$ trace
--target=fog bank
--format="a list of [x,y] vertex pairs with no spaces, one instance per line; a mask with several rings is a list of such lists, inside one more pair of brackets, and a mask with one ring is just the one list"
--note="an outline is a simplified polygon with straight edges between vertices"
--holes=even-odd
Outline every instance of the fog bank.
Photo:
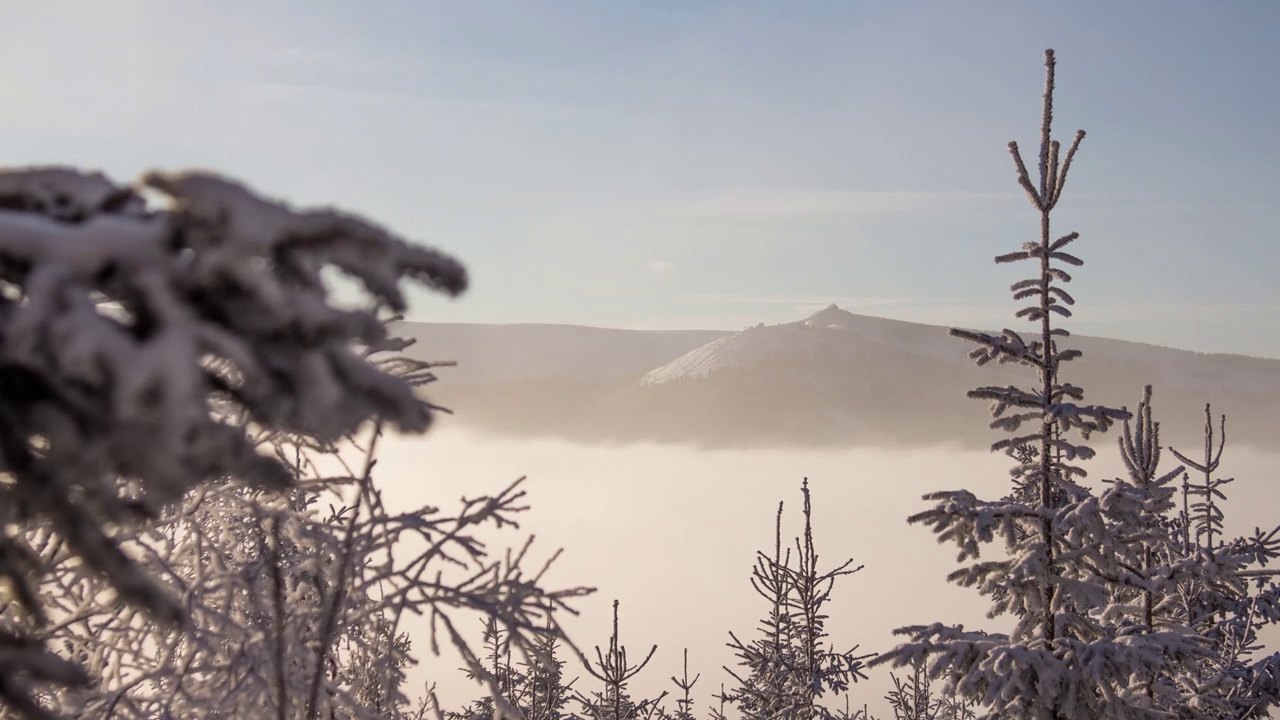
[[[695,692],[700,709],[729,677],[720,667],[734,661],[726,645],[730,629],[747,642],[768,608],[749,586],[756,550],[771,550],[777,502],[785,500],[784,541],[800,531],[801,479],[808,476],[814,497],[815,539],[823,568],[851,559],[866,568],[836,584],[827,629],[838,650],[858,643],[868,653],[892,647],[892,628],[937,620],[993,629],[1003,627],[985,619],[986,602],[973,591],[949,585],[944,578],[954,567],[955,551],[939,545],[925,528],[908,526],[906,517],[925,508],[920,495],[934,490],[966,488],[985,498],[1007,491],[1009,461],[1001,454],[945,447],[876,449],[704,450],[651,444],[616,447],[574,445],[568,442],[501,439],[445,426],[424,437],[392,437],[381,446],[378,476],[394,511],[431,503],[449,511],[460,497],[494,493],[522,475],[532,508],[524,515],[521,530],[482,535],[496,552],[536,534],[532,568],[560,547],[566,550],[543,583],[547,587],[592,586],[599,592],[576,603],[582,616],[565,620],[575,642],[592,658],[596,644],[607,647],[612,599],[621,600],[621,637],[634,660],[642,659],[652,644],[659,646],[651,664],[633,683],[633,696],[646,697],[673,687],[668,678],[679,674],[682,648],[689,648],[690,674],[703,673]],[[1275,520],[1280,491],[1270,480],[1280,455],[1228,446],[1221,474],[1239,479],[1226,488],[1228,529],[1238,533]],[[419,693],[425,680],[435,682],[446,709],[456,709],[482,693],[457,670],[461,662],[449,651],[441,658],[430,657],[425,621],[414,618],[407,626],[421,665],[409,673],[411,696]],[[879,668],[852,689],[853,706],[882,710],[889,673]],[[1092,484],[1122,471],[1112,445],[1104,445],[1097,460],[1086,463]],[[587,692],[597,687],[575,660],[567,657],[566,678],[581,677],[574,688]],[[1192,435],[1167,439],[1192,457],[1199,441]],[[479,644],[480,620],[465,621]],[[1163,466],[1173,468],[1177,461],[1166,453]]]

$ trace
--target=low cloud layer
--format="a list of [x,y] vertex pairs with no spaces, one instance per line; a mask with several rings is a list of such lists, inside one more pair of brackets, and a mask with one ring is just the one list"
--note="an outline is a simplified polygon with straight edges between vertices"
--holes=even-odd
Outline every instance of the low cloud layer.
[[[890,647],[893,627],[925,621],[958,621],[989,629],[999,629],[983,617],[987,605],[975,592],[947,584],[944,576],[955,567],[953,550],[938,545],[927,529],[908,526],[905,517],[924,508],[920,495],[933,490],[967,488],[982,496],[998,496],[1008,488],[1007,458],[985,452],[941,449],[761,450],[702,451],[652,444],[611,447],[586,447],[558,441],[513,441],[447,429],[422,438],[395,438],[385,443],[379,468],[392,505],[405,508],[494,492],[524,474],[531,505],[521,531],[536,535],[533,567],[559,547],[566,551],[547,577],[551,586],[595,585],[599,593],[579,603],[582,617],[567,620],[574,640],[592,657],[595,644],[607,645],[612,599],[620,599],[622,641],[638,656],[659,645],[651,666],[633,684],[639,696],[670,689],[669,676],[678,674],[682,648],[689,647],[690,671],[704,674],[694,694],[703,709],[728,676],[720,668],[734,660],[726,645],[729,630],[750,635],[767,607],[750,589],[748,578],[756,550],[770,549],[777,502],[785,500],[784,539],[799,531],[802,477],[809,477],[813,492],[815,532],[821,564],[830,566],[851,558],[866,569],[838,583],[831,606],[830,634],[836,647],[859,644],[869,653]],[[1236,477],[1226,508],[1230,529],[1238,533],[1273,524],[1280,496],[1268,481],[1280,456],[1227,446],[1222,473]],[[410,674],[412,690],[435,681],[447,706],[455,708],[480,695],[457,671],[458,659],[448,654],[426,662]],[[879,707],[888,683],[887,672],[878,671],[854,688],[853,705]],[[1116,453],[1105,448],[1088,466],[1091,484],[1122,472]],[[409,626],[417,656],[428,655],[425,621]],[[485,535],[496,552],[523,539],[518,531]],[[594,688],[584,671],[570,661],[567,677],[581,676],[580,689]],[[1171,435],[1172,443],[1192,443],[1192,433]],[[479,641],[480,621],[467,626]]]

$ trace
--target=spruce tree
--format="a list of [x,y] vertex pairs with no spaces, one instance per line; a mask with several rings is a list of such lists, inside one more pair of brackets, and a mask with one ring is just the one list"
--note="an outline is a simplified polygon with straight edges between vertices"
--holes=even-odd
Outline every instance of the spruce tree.
[[[376,418],[410,432],[426,430],[434,410],[405,383],[380,371],[353,352],[353,343],[377,344],[386,336],[376,310],[403,310],[405,280],[456,296],[467,287],[467,273],[457,261],[353,215],[330,210],[300,211],[263,197],[242,185],[208,173],[150,173],[131,187],[70,168],[46,167],[0,171],[0,465],[8,479],[0,487],[0,580],[11,588],[22,618],[0,618],[0,706],[26,717],[47,717],[35,695],[88,683],[90,673],[50,652],[38,636],[54,623],[38,587],[50,567],[24,536],[50,529],[57,543],[122,601],[145,612],[150,621],[179,629],[191,626],[183,599],[124,548],[138,524],[155,519],[192,488],[231,476],[258,487],[282,489],[292,480],[288,467],[258,453],[253,434],[259,428],[335,440]],[[335,272],[364,286],[366,307],[346,310],[335,305],[325,275]],[[167,199],[167,207],[148,205],[147,192]]]
[[[405,280],[456,296],[467,287],[467,274],[459,262],[356,216],[331,209],[297,210],[214,174],[152,172],[130,187],[65,167],[0,171],[0,464],[10,481],[0,485],[0,582],[12,590],[0,607],[0,715],[48,719],[67,712],[117,717],[368,716],[399,703],[407,647],[397,629],[406,611],[431,615],[430,647],[441,631],[468,655],[451,615],[460,610],[489,614],[520,640],[578,591],[546,592],[518,566],[522,557],[493,560],[470,533],[487,522],[506,527],[524,507],[517,482],[496,496],[466,500],[456,516],[429,506],[399,515],[387,512],[372,476],[373,450],[384,426],[421,433],[440,409],[418,395],[432,364],[376,355],[408,344],[388,338],[383,315],[405,309]],[[364,469],[300,475],[282,444],[323,455],[368,433]],[[431,570],[443,563],[471,571],[470,577],[443,588]],[[335,303],[332,280],[343,276],[365,291]],[[391,552],[397,538],[423,540],[424,554]],[[321,495],[331,501],[329,518],[315,510]]]
[[791,564],[790,548],[783,552],[781,528],[784,504],[779,502],[775,520],[775,543],[772,557],[758,550],[751,578],[752,589],[769,604],[769,612],[760,622],[759,637],[746,644],[731,630],[729,645],[739,659],[739,666],[746,668],[748,674],[744,678],[731,669],[725,668],[737,682],[737,687],[727,692],[721,691],[722,699],[734,705],[745,718],[777,718],[790,705],[786,680],[790,669],[796,665],[791,655],[796,632],[793,619],[786,609],[790,588],[788,568]]
[[958,701],[945,695],[934,694],[931,679],[926,671],[924,661],[918,661],[911,666],[909,674],[903,680],[894,673],[889,673],[893,688],[885,697],[889,704],[895,720],[973,720],[976,716],[972,709],[972,704],[966,701]]
[[[1053,239],[1050,217],[1061,198],[1068,172],[1085,133],[1079,130],[1066,154],[1051,136],[1056,64],[1052,50],[1045,52],[1046,79],[1042,110],[1038,181],[1034,184],[1015,142],[1009,145],[1018,181],[1039,217],[1039,239],[996,259],[996,263],[1032,262],[1038,272],[1010,287],[1015,301],[1029,301],[1015,315],[1034,324],[1035,334],[1029,338],[1008,328],[997,334],[952,329],[951,334],[979,346],[970,353],[980,366],[993,361],[1026,367],[1033,382],[1025,387],[981,387],[967,394],[991,403],[992,428],[1011,433],[991,447],[1012,457],[1013,494],[1001,500],[986,501],[965,490],[937,492],[924,497],[935,506],[909,519],[929,526],[941,541],[957,545],[960,562],[974,561],[949,575],[950,580],[976,589],[993,600],[989,616],[1009,615],[1014,628],[1008,633],[976,631],[940,623],[898,629],[909,641],[873,661],[901,667],[927,660],[930,678],[943,680],[943,692],[985,707],[991,716],[1037,720],[1158,717],[1143,684],[1131,680],[1156,676],[1195,648],[1179,641],[1160,648],[1147,638],[1124,637],[1098,613],[1110,599],[1105,563],[1115,551],[1095,496],[1081,483],[1086,472],[1077,464],[1095,452],[1077,440],[1108,429],[1115,420],[1129,416],[1124,410],[1083,404],[1083,391],[1061,378],[1064,364],[1082,354],[1061,344],[1070,334],[1055,319],[1070,317],[1074,300],[1063,286],[1072,279],[1065,267],[1083,264],[1065,248],[1079,237],[1073,232]],[[1003,557],[980,559],[979,551],[997,538],[1003,539]]]
[[1184,472],[1181,466],[1162,472],[1159,468],[1161,457],[1159,425],[1152,416],[1152,387],[1146,386],[1134,417],[1125,419],[1118,445],[1128,478],[1113,479],[1099,497],[1105,528],[1100,544],[1111,551],[1099,555],[1099,575],[1110,583],[1111,598],[1098,617],[1112,628],[1119,641],[1127,639],[1135,645],[1163,653],[1172,644],[1181,648],[1180,663],[1167,663],[1152,674],[1133,676],[1133,683],[1144,690],[1149,707],[1167,712],[1195,704],[1195,692],[1181,678],[1208,654],[1207,644],[1186,626],[1178,610],[1176,584],[1196,576],[1197,567],[1184,561],[1179,524],[1172,514],[1176,507],[1174,480]]
[[558,657],[560,637],[549,630],[539,635],[535,644],[522,664],[524,684],[517,703],[527,720],[561,720],[565,715],[565,709],[570,699],[571,683],[565,683],[563,670],[565,662]]
[[686,647],[683,652],[682,674],[679,678],[672,676],[671,681],[682,694],[676,699],[676,711],[668,716],[668,720],[696,720],[693,711],[693,702],[691,698],[691,690],[700,678],[700,673],[691,680],[688,675],[688,651]]
[[[1156,675],[1135,676],[1154,706],[1174,717],[1190,720],[1216,720],[1263,717],[1278,701],[1280,654],[1254,658],[1262,648],[1258,636],[1259,629],[1280,619],[1280,589],[1275,582],[1276,572],[1265,567],[1280,551],[1280,527],[1266,534],[1257,529],[1252,536],[1228,537],[1222,504],[1227,498],[1222,488],[1232,480],[1216,477],[1225,447],[1225,417],[1221,419],[1216,436],[1210,407],[1206,406],[1203,456],[1197,461],[1170,447],[1172,454],[1199,474],[1194,484],[1182,465],[1164,473],[1157,469],[1161,453],[1159,425],[1151,419],[1151,387],[1147,387],[1131,430],[1128,421],[1119,447],[1129,478],[1115,480],[1100,501],[1116,550],[1108,571],[1114,586],[1105,617],[1118,625],[1119,633],[1151,644],[1161,636],[1197,643],[1196,651],[1182,654],[1179,662],[1165,664]],[[1180,510],[1174,479],[1183,478]]]
[[1221,416],[1215,437],[1211,406],[1205,405],[1204,446],[1199,461],[1171,447],[1170,451],[1199,475],[1194,483],[1189,473],[1183,473],[1182,508],[1174,521],[1171,545],[1177,549],[1181,572],[1174,576],[1175,583],[1167,598],[1177,620],[1195,631],[1209,646],[1210,654],[1188,668],[1181,676],[1173,678],[1191,698],[1174,712],[1180,717],[1198,720],[1261,718],[1280,703],[1280,652],[1256,657],[1263,649],[1258,631],[1280,622],[1280,571],[1266,567],[1280,555],[1280,526],[1268,532],[1256,528],[1251,535],[1231,537],[1226,533],[1225,514],[1220,503],[1228,499],[1222,488],[1233,480],[1217,476],[1226,444],[1226,418]]
[[833,713],[817,701],[826,693],[845,693],[853,682],[866,677],[861,668],[869,655],[858,655],[856,646],[845,652],[835,651],[827,641],[825,609],[837,578],[856,573],[862,566],[852,567],[851,559],[829,570],[820,571],[813,537],[811,498],[807,478],[802,483],[804,527],[801,536],[794,540],[795,565],[790,547],[784,554],[781,537],[783,503],[779,503],[775,524],[775,544],[773,556],[758,551],[751,579],[753,589],[770,604],[769,614],[761,621],[759,637],[747,643],[731,632],[729,645],[739,659],[739,666],[746,669],[745,677],[726,667],[738,686],[722,696],[735,705],[744,718],[830,718]]
[[629,660],[626,646],[620,640],[618,615],[619,601],[615,599],[613,603],[613,623],[607,652],[596,646],[596,658],[595,664],[584,662],[587,672],[604,686],[602,691],[594,691],[589,696],[578,693],[575,698],[589,720],[629,720],[646,719],[659,711],[661,701],[667,693],[663,691],[657,698],[633,700],[628,688],[629,683],[648,665],[657,649],[655,644],[640,663],[632,665]]
[[498,716],[498,703],[504,701],[514,708],[521,709],[517,697],[522,686],[526,681],[526,676],[513,666],[511,641],[507,634],[493,617],[484,619],[484,631],[482,637],[482,655],[485,664],[481,667],[462,668],[469,679],[486,681],[496,688],[496,694],[492,691],[488,692],[461,711],[447,714],[459,720],[495,720]]

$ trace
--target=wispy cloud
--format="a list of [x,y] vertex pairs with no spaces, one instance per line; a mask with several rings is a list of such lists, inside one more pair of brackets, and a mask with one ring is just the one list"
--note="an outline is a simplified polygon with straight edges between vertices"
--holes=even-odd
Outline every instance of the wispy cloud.
[[1171,303],[1140,303],[1119,305],[1098,305],[1078,309],[1075,316],[1080,322],[1103,323],[1126,323],[1148,321],[1175,321],[1187,323],[1203,323],[1236,320],[1256,320],[1264,318],[1280,318],[1280,306],[1263,304],[1251,305],[1220,304],[1202,305]]
[[725,313],[723,314],[704,314],[685,316],[651,318],[622,324],[620,328],[634,330],[657,330],[661,331],[684,330],[714,330],[734,332],[753,326],[761,322],[761,318],[752,314],[738,313]]
[[947,301],[942,299],[917,297],[883,297],[787,294],[774,295],[710,294],[686,294],[676,297],[677,302],[690,305],[787,305],[799,307],[824,307],[831,304],[835,304],[847,309],[903,305],[935,304]]
[[1023,196],[1014,192],[989,193],[973,192],[899,192],[769,189],[734,189],[719,192],[685,202],[674,203],[668,210],[674,214],[710,217],[728,216],[761,220],[781,220],[833,216],[884,214],[925,211],[949,211],[986,209],[1019,201]]
[[[1249,306],[1239,305],[1149,304],[1095,304],[1074,310],[1073,318],[1061,322],[1070,329],[1086,334],[1105,332],[1122,334],[1143,329],[1143,325],[1172,323],[1189,326],[1230,323],[1259,324],[1280,321],[1280,306],[1268,305]],[[1012,316],[1015,308],[1012,304],[995,303],[989,304],[932,302],[932,303],[889,305],[877,310],[875,314],[908,321],[955,327],[994,329],[1009,327],[1019,330],[1030,325]]]
[[[273,61],[294,71],[338,72],[347,74],[362,73],[388,72],[396,67],[396,58],[385,54],[376,54],[334,53],[331,48],[293,44],[271,47],[265,54]],[[407,61],[404,57],[400,59],[401,64]]]
[[466,98],[446,96],[422,91],[377,86],[373,84],[358,86],[337,82],[310,82],[251,81],[238,83],[236,87],[242,93],[251,97],[296,102],[322,102],[329,105],[352,105],[354,100],[361,104],[370,103],[394,104],[406,107],[442,108],[493,113],[508,115],[535,116],[574,114],[607,111],[601,108],[578,104],[567,104],[522,100]]
[[432,96],[424,93],[371,87],[351,87],[338,84],[262,81],[239,83],[238,87],[246,93],[296,101],[315,99],[344,102],[351,99],[405,102],[422,105],[509,111],[518,107],[513,103]]
[[687,306],[736,308],[737,312],[731,316],[737,318],[756,318],[747,324],[772,317],[771,322],[785,322],[787,315],[808,316],[833,304],[847,311],[919,322],[914,316],[928,313],[933,308],[941,308],[955,302],[940,298],[914,297],[879,297],[811,294],[746,295],[742,294],[686,294],[675,297],[676,302]]

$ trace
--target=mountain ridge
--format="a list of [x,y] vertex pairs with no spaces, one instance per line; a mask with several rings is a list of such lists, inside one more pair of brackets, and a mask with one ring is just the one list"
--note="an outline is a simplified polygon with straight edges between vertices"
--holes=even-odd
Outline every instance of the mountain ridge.
[[[981,404],[964,397],[967,390],[984,385],[1026,384],[1028,369],[1006,364],[978,367],[966,356],[972,346],[948,335],[946,327],[854,314],[833,305],[796,322],[754,326],[739,332],[629,330],[545,324],[400,323],[394,331],[423,341],[408,350],[417,359],[457,359],[460,367],[441,370],[441,381],[427,389],[431,398],[456,412],[449,422],[497,433],[591,442],[653,441],[719,447],[850,445],[878,443],[986,445],[998,438]],[[1205,403],[1232,418],[1233,439],[1250,444],[1271,446],[1270,419],[1280,404],[1280,360],[1170,348],[1148,343],[1074,335],[1067,342],[1085,355],[1071,364],[1065,379],[1085,389],[1087,403],[1120,407],[1135,404],[1145,384],[1155,385],[1157,417],[1188,433],[1203,427]]]

